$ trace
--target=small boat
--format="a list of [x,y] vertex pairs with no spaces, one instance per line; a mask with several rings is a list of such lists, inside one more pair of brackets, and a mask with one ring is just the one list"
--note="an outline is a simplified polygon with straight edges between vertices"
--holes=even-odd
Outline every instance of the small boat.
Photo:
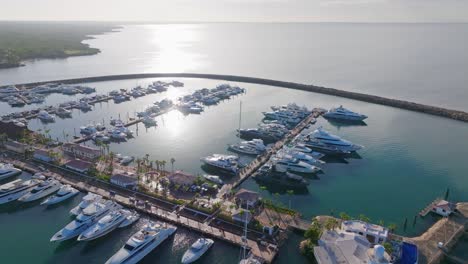
[[204,178],[207,180],[217,184],[223,185],[224,183],[220,178],[219,176],[213,175],[204,174],[203,177]]
[[109,134],[112,139],[117,140],[125,140],[127,137],[127,135],[119,130],[115,129],[109,132],[111,134]]
[[63,118],[64,117],[71,117],[72,113],[72,111],[67,109],[63,107],[59,107],[56,111],[56,115]]
[[37,118],[39,118],[41,121],[46,122],[54,122],[55,120],[55,116],[48,113],[47,111],[42,110],[38,113]]
[[70,214],[77,216],[78,215],[82,212],[84,208],[85,208],[94,202],[102,199],[102,196],[97,194],[92,193],[88,193],[87,195],[83,197],[81,202],[75,207],[70,210]]
[[0,180],[2,180],[15,176],[19,175],[23,172],[21,170],[16,168],[11,164],[0,163]]
[[124,246],[115,254],[108,260],[107,260],[105,264],[133,264],[137,263],[157,247],[163,242],[170,236],[176,232],[177,228],[175,227],[169,227],[165,228],[158,224],[149,223],[136,233],[130,237]]
[[50,178],[42,182],[37,186],[32,189],[29,193],[27,193],[18,199],[18,201],[23,202],[30,202],[38,200],[58,191],[61,187],[62,185],[56,180]]
[[79,103],[77,107],[81,110],[84,111],[88,111],[92,110],[92,106],[86,102],[83,101]]
[[192,244],[190,248],[185,252],[182,258],[182,262],[180,263],[187,264],[192,263],[199,259],[214,243],[214,241],[210,239],[203,238],[199,238],[196,242]]
[[106,143],[110,142],[110,137],[105,135],[103,132],[97,132],[92,136],[92,140],[95,142],[99,142]]
[[133,161],[134,161],[134,157],[132,156],[125,156],[121,159],[120,164],[125,165],[127,165]]
[[79,192],[78,190],[74,188],[69,185],[63,185],[55,195],[50,197],[41,203],[41,205],[51,205],[59,203],[68,199],[78,194]]
[[97,130],[95,126],[91,124],[88,125],[84,126],[81,126],[80,129],[80,133],[82,134],[89,135],[93,134],[97,132]]
[[142,121],[144,125],[149,127],[151,126],[155,126],[157,125],[157,121],[153,118],[149,116],[144,116]]
[[26,194],[30,192],[30,190],[41,183],[42,181],[37,179],[25,180],[18,179],[11,182],[5,183],[7,184],[0,185],[0,205],[3,204],[14,201]]
[[133,212],[126,209],[122,209],[121,212],[125,217],[125,220],[117,227],[119,228],[123,228],[131,225],[137,221],[140,217],[140,215],[135,211],[133,211]]
[[100,219],[94,224],[80,234],[77,240],[80,241],[88,241],[93,240],[108,234],[117,228],[122,222],[126,220],[125,214],[124,216],[119,209],[114,211],[111,211],[106,215]]

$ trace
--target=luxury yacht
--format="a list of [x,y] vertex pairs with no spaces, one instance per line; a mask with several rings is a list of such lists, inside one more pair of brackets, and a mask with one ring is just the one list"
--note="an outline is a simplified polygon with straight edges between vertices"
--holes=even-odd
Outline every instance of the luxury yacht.
[[229,145],[229,149],[233,151],[245,154],[254,155],[258,155],[262,153],[266,150],[266,146],[264,144],[262,139],[254,139],[250,141],[243,141],[237,144],[233,144]]
[[79,192],[78,190],[74,188],[69,185],[63,185],[55,195],[48,198],[40,204],[43,205],[51,205],[59,203],[72,197],[78,194]]
[[112,129],[114,130],[110,131],[109,132],[110,139],[111,138],[115,140],[126,140],[127,136],[126,134],[117,129]]
[[329,155],[344,155],[349,154],[352,152],[350,151],[345,149],[339,148],[335,146],[326,144],[321,141],[313,139],[311,140],[309,139],[302,142],[309,148],[315,149],[320,152],[322,152]]
[[221,184],[220,185],[224,184],[224,183],[220,178],[219,176],[213,175],[204,174],[203,177],[204,178],[207,180],[217,184]]
[[102,199],[102,196],[97,194],[92,193],[88,193],[87,195],[82,198],[82,200],[77,206],[70,210],[70,212],[71,214],[76,216],[80,214],[83,210],[85,208],[91,204]]
[[146,225],[140,230],[131,237],[122,248],[107,261],[106,264],[134,264],[138,262],[158,246],[170,236],[175,233],[177,227],[171,227],[165,228],[160,225],[151,223]]
[[41,183],[41,181],[37,179],[25,180],[18,179],[11,182],[1,185],[0,186],[0,204],[4,204],[9,202],[14,201],[21,197],[27,193],[36,186]]
[[213,155],[202,158],[201,161],[207,165],[226,171],[230,173],[237,173],[238,167],[238,157],[231,155],[213,154]]
[[240,129],[239,131],[239,135],[241,138],[248,139],[261,139],[265,142],[274,142],[279,141],[280,137],[262,129],[254,128],[249,128],[247,129]]
[[46,122],[54,122],[55,120],[55,116],[48,113],[47,111],[41,110],[38,114],[37,116],[41,121]]
[[10,177],[16,176],[21,174],[22,172],[21,170],[16,168],[11,164],[0,163],[0,180],[2,180],[6,179]]
[[331,109],[324,114],[323,115],[324,118],[328,118],[341,120],[352,121],[362,121],[366,119],[367,117],[366,115],[360,114],[349,110],[341,106],[339,106],[339,107]]
[[50,242],[57,241],[62,241],[70,239],[80,235],[83,232],[95,223],[110,211],[115,210],[121,209],[121,206],[112,201],[108,200],[102,200],[94,202],[82,210],[82,212],[77,216],[75,220],[66,225],[64,228],[59,231],[51,238]]
[[30,202],[38,200],[58,191],[61,187],[61,183],[56,180],[50,178],[46,180],[45,180],[35,187],[28,193],[27,193],[18,199],[18,201],[25,202]]
[[316,159],[320,159],[324,157],[325,155],[322,153],[314,151],[303,143],[297,143],[290,148],[289,148],[290,150],[302,152],[311,156],[315,158]]
[[335,135],[330,134],[330,133],[320,127],[318,128],[308,135],[309,139],[313,139],[318,140],[323,143],[329,145],[336,147],[343,150],[350,151],[356,151],[362,148],[362,146],[356,145],[349,141],[343,139]]
[[214,241],[210,239],[203,238],[199,238],[196,242],[192,244],[190,248],[186,251],[185,252],[182,258],[182,264],[187,264],[192,263],[199,259],[214,243]]
[[156,126],[157,125],[157,121],[153,118],[149,116],[145,116],[142,121],[144,125],[148,127],[152,126]]
[[115,210],[110,212],[100,219],[94,224],[80,234],[77,240],[80,241],[88,241],[96,239],[105,235],[109,233],[115,229],[118,228],[121,223],[126,220],[126,216],[119,210]]
[[85,126],[81,126],[80,129],[80,133],[82,134],[89,135],[93,134],[97,132],[97,130],[95,126],[91,124],[89,124]]
[[299,175],[293,173],[287,172],[280,172],[275,169],[275,167],[270,164],[266,164],[260,168],[258,172],[253,177],[257,180],[269,184],[279,185],[283,187],[292,188],[303,188],[307,186],[309,182]]
[[125,209],[121,209],[120,212],[124,215],[125,219],[118,227],[121,228],[123,228],[131,225],[137,221],[140,217],[140,215],[135,211],[132,212],[132,211]]
[[280,157],[274,160],[275,166],[276,171],[281,172],[291,172],[307,174],[313,174],[319,172],[321,169],[317,167],[304,162],[292,157],[288,156],[283,156],[285,157]]
[[277,153],[281,156],[282,155],[290,156],[292,158],[299,159],[297,160],[302,161],[311,165],[321,165],[325,163],[325,162],[322,161],[314,158],[314,157],[308,154],[302,152],[286,149],[285,149]]

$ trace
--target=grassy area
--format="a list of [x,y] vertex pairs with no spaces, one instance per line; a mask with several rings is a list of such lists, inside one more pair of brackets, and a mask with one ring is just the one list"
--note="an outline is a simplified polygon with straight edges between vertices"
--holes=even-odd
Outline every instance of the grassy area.
[[63,58],[71,56],[75,56],[90,55],[100,53],[99,49],[93,48],[86,44],[82,43],[83,40],[90,38],[90,35],[95,35],[110,31],[117,26],[105,23],[72,22],[0,22],[0,68],[17,67],[23,65],[25,60],[47,58]]

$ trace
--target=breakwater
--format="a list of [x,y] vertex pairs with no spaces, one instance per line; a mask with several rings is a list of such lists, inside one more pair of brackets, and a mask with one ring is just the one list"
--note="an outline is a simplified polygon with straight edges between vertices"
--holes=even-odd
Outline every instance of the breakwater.
[[27,88],[39,85],[53,82],[58,83],[70,84],[119,80],[152,78],[196,78],[220,80],[238,82],[249,83],[273,86],[306,91],[336,96],[377,104],[428,114],[452,119],[465,122],[468,122],[468,112],[428,105],[402,100],[389,98],[373,95],[330,88],[325,87],[299,83],[260,78],[242,76],[211,74],[187,73],[145,73],[143,74],[127,74],[89,77],[69,79],[30,83],[16,84],[17,88],[23,86]]

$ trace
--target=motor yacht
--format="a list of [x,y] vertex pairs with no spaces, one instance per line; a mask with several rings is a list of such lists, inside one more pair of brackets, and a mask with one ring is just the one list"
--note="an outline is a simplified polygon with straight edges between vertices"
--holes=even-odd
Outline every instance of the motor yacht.
[[111,232],[119,226],[122,222],[126,220],[126,216],[119,210],[110,211],[110,212],[100,219],[94,224],[80,234],[77,240],[80,241],[88,241],[96,239],[105,235]]
[[284,149],[277,154],[280,155],[284,155],[289,156],[292,158],[299,159],[297,160],[302,161],[311,165],[320,166],[318,165],[323,165],[325,162],[314,158],[314,157],[308,154],[301,152],[288,149]]
[[345,149],[339,148],[335,146],[326,144],[318,140],[312,139],[307,139],[302,142],[308,147],[311,148],[328,155],[344,155],[349,154],[352,152],[350,151]]
[[123,208],[115,202],[108,200],[100,200],[92,203],[82,210],[82,212],[77,216],[75,220],[66,225],[63,229],[59,230],[50,240],[51,242],[56,241],[62,241],[66,240],[71,239],[79,235],[95,223],[109,212],[113,210],[117,210]]
[[157,247],[176,231],[177,227],[163,227],[158,224],[149,223],[131,237],[122,248],[107,261],[106,264],[134,264],[138,262],[142,259],[153,250]]
[[214,241],[210,239],[203,238],[199,238],[196,242],[192,244],[190,248],[184,253],[181,263],[183,264],[187,264],[192,263],[199,259],[214,243]]
[[238,167],[238,157],[236,156],[231,155],[213,154],[213,155],[202,158],[201,161],[205,164],[224,171],[231,173],[237,173]]
[[210,175],[207,174],[203,175],[203,179],[204,178],[207,180],[220,185],[222,185],[225,183],[219,178],[221,177],[214,175]]
[[0,204],[3,204],[14,201],[26,194],[32,189],[36,186],[40,184],[42,181],[38,179],[36,179],[26,180],[18,179],[11,182],[5,183],[7,184],[0,185]]
[[118,140],[125,140],[127,137],[128,136],[124,133],[117,129],[112,129],[114,130],[109,131],[109,135],[111,139]]
[[314,139],[319,141],[325,144],[336,147],[340,149],[353,152],[358,150],[362,148],[362,146],[356,145],[349,141],[343,139],[338,136],[330,134],[329,132],[325,130],[321,127],[319,127],[311,133],[308,136],[309,139]]
[[82,134],[89,135],[93,134],[97,132],[97,130],[95,126],[91,124],[89,124],[85,126],[81,126],[80,129],[80,133]]
[[252,139],[254,140],[247,141],[243,141],[237,144],[233,144],[229,145],[229,149],[233,151],[245,154],[254,155],[258,155],[262,153],[266,150],[266,146],[264,144],[262,139]]
[[308,174],[314,174],[320,171],[321,169],[317,167],[304,162],[290,156],[285,156],[281,157],[277,157],[274,161],[274,164],[276,171],[281,172],[290,172]]
[[269,132],[261,129],[255,128],[248,128],[246,129],[242,129],[238,130],[239,134],[240,137],[246,139],[261,139],[265,142],[266,142],[270,143],[278,141],[280,137]]
[[2,180],[15,176],[19,175],[23,172],[21,170],[16,168],[11,164],[0,163],[0,180]]
[[85,208],[91,204],[102,199],[102,196],[97,194],[92,193],[88,193],[87,195],[83,197],[81,202],[75,207],[70,210],[70,212],[71,214],[76,216],[80,214],[83,210]]
[[71,117],[72,113],[72,111],[67,109],[63,107],[59,107],[56,111],[57,112],[55,112],[57,116],[64,118],[65,117]]
[[309,155],[318,160],[319,160],[325,156],[325,154],[318,152],[314,151],[303,143],[297,143],[288,149],[290,149],[290,150],[302,152]]
[[344,106],[338,106],[340,107],[333,108],[327,111],[322,117],[326,118],[349,121],[362,121],[366,119],[367,117],[366,115],[360,114],[349,110],[343,107]]
[[99,142],[106,143],[110,142],[110,137],[105,135],[103,132],[97,132],[92,136],[92,140],[95,142]]
[[198,114],[204,111],[204,107],[194,102],[190,101],[190,102],[181,103],[178,107],[180,111],[187,113],[193,113]]
[[11,98],[13,99],[8,100],[8,104],[13,107],[20,107],[25,105],[26,104],[25,101],[19,98],[15,97],[16,98]]
[[83,101],[79,103],[77,107],[81,110],[84,111],[88,111],[92,110],[92,106],[86,102]]
[[18,88],[14,87],[16,86],[11,85],[9,86],[0,88],[0,94],[6,94],[15,93],[19,92]]
[[48,113],[47,111],[42,110],[38,113],[37,118],[39,118],[41,121],[46,122],[54,122],[55,120],[55,116]]
[[119,228],[123,228],[131,225],[137,221],[140,217],[140,215],[135,211],[132,212],[132,211],[126,209],[122,209],[120,210],[123,215],[124,215],[125,219],[118,227]]
[[156,126],[157,125],[157,121],[153,118],[149,116],[145,116],[142,121],[144,125],[148,127],[152,126]]
[[28,193],[24,194],[23,196],[18,199],[18,201],[23,202],[30,202],[38,200],[58,191],[61,187],[61,183],[56,180],[50,178],[46,180],[45,180],[35,187]]
[[68,199],[78,194],[79,192],[78,190],[74,188],[69,185],[63,185],[58,191],[56,194],[48,198],[41,203],[41,205],[51,205],[59,203]]
[[284,187],[297,189],[306,187],[310,183],[301,176],[287,171],[285,172],[280,172],[275,169],[275,167],[270,164],[266,164],[262,166],[254,176],[255,179],[264,183],[270,184],[274,184],[276,186],[280,185],[280,186]]

